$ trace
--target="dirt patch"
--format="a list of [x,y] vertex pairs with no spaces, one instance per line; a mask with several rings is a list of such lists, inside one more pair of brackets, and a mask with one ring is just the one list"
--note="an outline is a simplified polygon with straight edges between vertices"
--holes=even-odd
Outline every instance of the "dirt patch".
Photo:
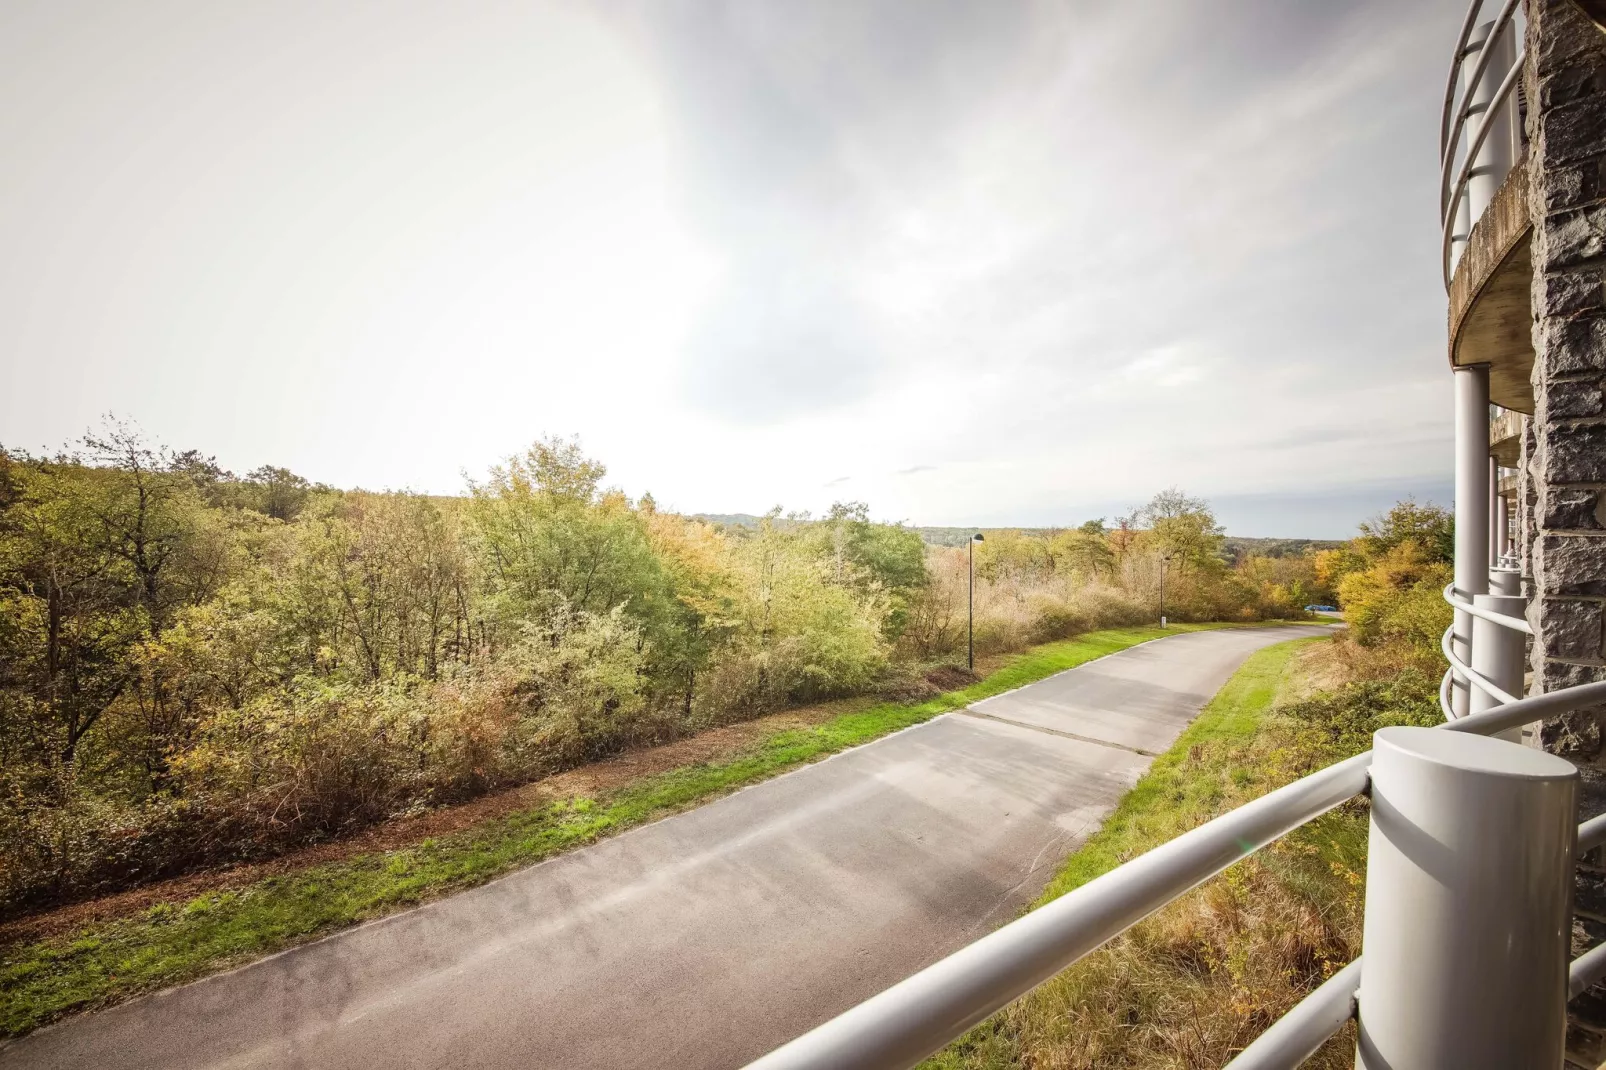
[[87,925],[137,915],[160,903],[183,903],[203,894],[239,889],[271,876],[285,875],[364,854],[413,847],[425,840],[456,833],[509,814],[569,798],[594,797],[615,791],[649,776],[685,766],[724,760],[780,731],[811,726],[874,704],[876,698],[860,697],[794,709],[712,729],[669,744],[638,750],[459,804],[393,819],[336,841],[303,848],[270,860],[199,872],[17,918],[0,924],[0,948],[67,933]]
[[959,690],[977,682],[981,679],[981,675],[965,668],[952,665],[941,665],[926,673],[924,678],[938,693]]

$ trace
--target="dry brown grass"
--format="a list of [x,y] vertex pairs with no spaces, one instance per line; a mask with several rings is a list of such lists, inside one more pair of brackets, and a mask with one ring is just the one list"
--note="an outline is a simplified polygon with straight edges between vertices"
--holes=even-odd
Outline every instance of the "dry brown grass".
[[[1359,945],[1359,914],[1342,895],[1325,904],[1315,902],[1278,867],[1250,860],[1134,928],[1008,1013],[1023,1066],[1069,1070],[1161,1067],[1194,1070],[1219,1067],[1354,955]],[[1323,1068],[1353,1064],[1342,1037],[1305,1065]],[[1336,877],[1347,885],[1353,873]]]

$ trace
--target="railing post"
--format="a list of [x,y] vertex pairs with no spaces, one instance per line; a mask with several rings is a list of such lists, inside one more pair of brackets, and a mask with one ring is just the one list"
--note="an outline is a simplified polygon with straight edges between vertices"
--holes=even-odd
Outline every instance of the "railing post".
[[[1488,561],[1489,369],[1487,365],[1458,367],[1454,370],[1455,482],[1455,536],[1454,587],[1459,597],[1466,600],[1488,592]],[[1472,665],[1473,616],[1461,610],[1455,612],[1451,645],[1457,657],[1466,665]],[[1468,683],[1457,678],[1452,686],[1451,705],[1457,718],[1468,715],[1470,708]]]
[[1498,567],[1501,550],[1499,540],[1499,525],[1497,517],[1497,510],[1501,504],[1498,492],[1498,461],[1492,454],[1488,459],[1488,503],[1489,519],[1487,528],[1489,544],[1488,558],[1491,569]]
[[[1510,694],[1522,698],[1524,679],[1526,646],[1524,634],[1481,618],[1474,618],[1472,628],[1472,668]],[[1526,600],[1520,596],[1520,576],[1512,570],[1490,569],[1489,578],[1490,594],[1472,596],[1473,605],[1521,619],[1526,617]],[[1476,714],[1493,708],[1501,703],[1474,687],[1470,697],[1470,712]],[[1498,738],[1521,743],[1522,729],[1517,727],[1498,734]]]
[[1375,733],[1372,792],[1356,1066],[1362,1070],[1500,1070],[1561,1066],[1565,1025],[1577,780],[1577,769],[1561,758],[1508,742],[1436,729],[1392,726]]
[[1496,534],[1495,541],[1497,552],[1492,564],[1502,563],[1510,554],[1511,539],[1510,535],[1511,517],[1506,498],[1498,492],[1498,486],[1494,497]]

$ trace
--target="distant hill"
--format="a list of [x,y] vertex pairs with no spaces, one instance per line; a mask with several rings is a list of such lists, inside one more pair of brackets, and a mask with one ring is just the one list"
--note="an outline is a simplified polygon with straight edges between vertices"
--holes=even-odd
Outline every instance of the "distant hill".
[[717,525],[753,529],[758,527],[761,517],[749,514],[700,514],[692,514],[693,518]]
[[[1332,549],[1343,545],[1343,541],[1296,538],[1262,538],[1226,536],[1224,549],[1234,562],[1253,555],[1275,558],[1303,555],[1308,550]],[[927,544],[943,546],[963,546],[976,531],[1000,530],[995,528],[918,526],[913,528]],[[757,528],[761,518],[753,514],[694,514],[697,518],[714,524],[750,529]],[[1026,535],[1050,537],[1064,531],[1065,527],[1014,528]]]
[[1228,536],[1225,541],[1225,548],[1236,561],[1252,555],[1275,558],[1302,555],[1310,550],[1334,549],[1345,544],[1342,540],[1326,540],[1291,538],[1257,538]]
[[[1000,529],[990,528],[960,527],[917,527],[915,529],[927,544],[945,546],[963,546],[978,530],[983,532]],[[1015,529],[1026,535],[1050,537],[1066,529],[1057,527],[1055,528],[1025,528]]]
[[[1002,530],[993,528],[949,527],[912,527],[928,545],[963,546],[976,531]],[[751,514],[712,514],[701,513],[692,515],[697,519],[718,525],[751,529],[757,528],[762,518]],[[1057,528],[1027,528],[1013,529],[1028,535],[1050,536],[1066,529]]]

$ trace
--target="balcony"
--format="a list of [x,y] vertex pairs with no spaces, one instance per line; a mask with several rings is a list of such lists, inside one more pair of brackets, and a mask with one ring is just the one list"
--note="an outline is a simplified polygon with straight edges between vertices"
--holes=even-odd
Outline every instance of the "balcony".
[[[1490,401],[1506,409],[1531,414],[1534,406],[1530,379],[1535,357],[1532,342],[1530,292],[1532,275],[1527,168],[1521,160],[1509,172],[1493,199],[1471,230],[1449,287],[1449,355],[1452,366],[1490,365]],[[1501,465],[1516,466],[1515,451],[1509,461],[1502,457]],[[1491,426],[1491,443],[1498,437]]]
[[1517,468],[1519,463],[1523,430],[1523,413],[1509,409],[1502,409],[1491,417],[1489,431],[1490,453],[1502,468]]

